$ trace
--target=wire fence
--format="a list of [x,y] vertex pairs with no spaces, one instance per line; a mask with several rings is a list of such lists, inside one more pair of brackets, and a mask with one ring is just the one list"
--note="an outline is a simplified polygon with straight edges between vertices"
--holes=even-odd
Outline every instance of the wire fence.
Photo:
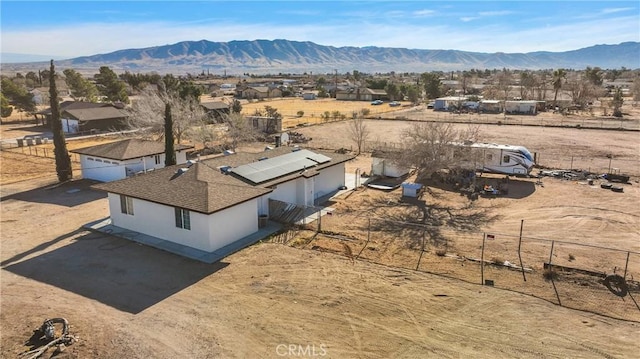
[[[55,152],[53,147],[49,145],[43,145],[21,146],[12,147],[8,146],[5,148],[3,144],[2,151],[9,151],[15,153],[19,153],[24,155],[48,158],[55,158]],[[78,163],[80,162],[79,155],[76,153],[69,153],[71,160]]]
[[425,112],[425,110],[418,110],[414,111],[408,111],[398,115],[389,114],[388,118],[392,119],[416,121],[431,121],[470,124],[486,124],[507,125],[530,126],[602,129],[629,130],[637,131],[640,130],[640,122],[637,118],[622,117],[624,118],[588,116],[564,116],[559,114],[550,119],[548,116],[522,115],[488,114],[469,113],[435,112]]
[[629,321],[640,322],[640,253],[632,251],[550,239],[529,237],[518,234],[502,234],[455,230],[445,226],[431,226],[389,219],[374,218],[355,214],[329,212],[323,216],[315,215],[308,218],[321,218],[321,221],[308,222],[303,225],[290,224],[287,230],[271,240],[295,247],[330,252],[348,257],[352,260],[362,260],[384,265],[440,275],[482,285],[488,285],[537,297],[558,305]]

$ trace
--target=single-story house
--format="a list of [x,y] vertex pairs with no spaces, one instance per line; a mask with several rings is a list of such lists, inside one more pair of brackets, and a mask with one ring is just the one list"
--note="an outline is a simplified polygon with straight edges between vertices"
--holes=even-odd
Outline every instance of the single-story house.
[[321,199],[341,189],[345,184],[345,163],[355,156],[288,147],[281,147],[258,153],[239,153],[168,167],[118,181],[93,185],[97,189],[107,192],[112,226],[140,233],[179,245],[210,253],[237,242],[259,231],[260,220],[270,215],[270,201],[276,201],[298,206],[313,206]]
[[336,94],[336,100],[359,101],[387,100],[389,100],[389,96],[385,90],[372,89],[366,88],[351,88],[347,89],[338,90]]
[[536,101],[531,101],[519,100],[517,101],[505,101],[505,112],[511,114],[518,114],[533,115],[537,114],[537,110],[538,102]]
[[273,98],[282,97],[282,90],[276,87],[264,86],[252,86],[246,88],[242,90],[241,97],[248,99],[256,99]]
[[[128,114],[123,110],[112,104],[106,103],[97,103],[77,101],[65,101],[60,104],[61,119],[64,132],[70,134],[81,132],[98,131],[123,130],[127,128],[126,121]],[[43,116],[43,124],[51,126],[51,108],[36,113],[36,119],[38,115]]]
[[316,93],[312,92],[304,92],[302,96],[304,100],[315,100],[317,96]]
[[63,132],[71,134],[80,132],[95,131],[119,131],[127,128],[126,120],[129,114],[113,106],[106,106],[104,107],[82,109],[66,109],[61,112],[61,118],[63,126]]
[[[165,167],[165,153],[164,142],[160,142],[135,139],[127,139],[119,141],[72,150],[70,152],[79,154],[82,174],[82,178],[106,182],[122,179],[132,176],[138,173],[145,172]],[[195,148],[192,146],[175,144],[176,163],[182,164],[187,162],[187,150]]]

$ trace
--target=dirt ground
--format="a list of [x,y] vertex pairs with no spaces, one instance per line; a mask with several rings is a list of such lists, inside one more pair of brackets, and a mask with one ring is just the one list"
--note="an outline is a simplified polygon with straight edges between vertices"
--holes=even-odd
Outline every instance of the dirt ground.
[[1,339],[2,357],[11,358],[28,348],[24,343],[46,318],[64,317],[70,321],[72,334],[80,340],[66,349],[59,358],[112,358],[187,357],[191,358],[284,357],[314,357],[351,358],[409,358],[422,357],[455,358],[469,357],[630,358],[636,355],[640,338],[640,325],[561,307],[530,296],[405,269],[382,266],[359,260],[352,263],[344,256],[268,243],[258,244],[235,254],[214,265],[206,265],[120,239],[78,230],[82,224],[109,214],[104,194],[91,191],[86,181],[77,181],[56,187],[47,187],[51,179],[2,186]]
[[[323,218],[324,227],[337,229],[350,238],[349,242],[319,235],[310,242],[306,231],[284,245],[275,238],[243,250],[211,266],[120,239],[81,230],[83,224],[109,216],[105,194],[91,190],[89,181],[77,180],[57,187],[52,170],[53,160],[3,152],[0,219],[0,357],[14,358],[28,347],[25,343],[46,318],[66,317],[79,341],[66,349],[58,358],[146,358],[155,357],[222,358],[254,357],[409,358],[512,358],[636,358],[640,341],[639,310],[630,298],[617,298],[616,307],[630,310],[626,321],[614,319],[617,313],[605,312],[613,294],[588,291],[593,306],[582,311],[556,305],[550,283],[541,280],[542,254],[548,254],[549,242],[538,243],[535,239],[555,239],[640,253],[639,199],[640,155],[637,132],[518,126],[485,125],[481,128],[487,141],[520,144],[539,154],[543,165],[559,168],[608,168],[610,152],[612,165],[633,176],[621,194],[582,181],[524,178],[511,181],[509,196],[471,201],[443,186],[431,185],[422,200],[433,209],[431,218],[441,222],[447,240],[444,255],[437,254],[443,243],[431,243],[419,260],[415,246],[387,240],[392,237],[411,238],[411,230],[403,227],[378,232],[367,245],[359,230],[369,217],[414,221],[421,215],[414,204],[402,203],[398,190],[387,192],[363,189],[339,197],[331,204],[336,213]],[[459,260],[458,254],[477,258],[481,231],[495,233],[497,238],[488,246],[485,259],[517,261],[512,249],[524,219],[525,263],[533,269],[524,291],[503,270],[488,266],[484,278],[496,278],[496,287],[479,286],[477,263]],[[553,263],[607,272],[622,270],[591,256],[594,252],[557,244]],[[328,148],[350,147],[344,122],[300,128],[312,141],[307,145]],[[374,139],[392,142],[414,123],[397,120],[369,120]],[[581,297],[564,277],[558,282],[564,304],[570,307]],[[347,171],[370,170],[370,158],[366,154],[347,164]],[[28,180],[8,181],[28,161],[34,176]],[[348,243],[354,254],[363,249],[361,259],[350,261],[341,243]],[[639,256],[630,260],[629,274],[640,273]],[[547,288],[548,296],[535,296],[537,286]],[[590,287],[584,278],[577,285]]]

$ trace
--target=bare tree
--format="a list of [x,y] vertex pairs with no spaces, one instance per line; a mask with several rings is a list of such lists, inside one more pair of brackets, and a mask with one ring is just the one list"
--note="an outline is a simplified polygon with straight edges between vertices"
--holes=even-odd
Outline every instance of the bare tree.
[[587,103],[593,100],[597,95],[596,89],[590,80],[584,77],[577,76],[565,82],[565,87],[569,94],[572,100],[573,104],[577,106],[582,109],[586,107]]
[[476,158],[479,152],[460,144],[477,142],[480,138],[480,131],[478,126],[471,126],[465,129],[456,129],[452,123],[422,123],[416,124],[402,133],[402,150],[396,151],[394,161],[401,165],[416,169],[417,180],[421,181],[428,178],[434,173],[440,170],[449,168],[466,167],[470,163],[474,163],[482,159]]
[[143,90],[139,100],[134,102],[129,113],[128,123],[128,127],[134,129],[138,129],[149,138],[157,139],[161,139],[164,133],[165,105],[170,103],[172,112],[173,124],[173,132],[178,144],[182,142],[184,136],[192,127],[200,125],[202,121],[206,118],[206,113],[197,99],[190,97],[183,98],[174,93],[163,93],[150,88]]
[[356,117],[349,122],[348,132],[351,140],[356,144],[357,148],[357,155],[360,155],[362,151],[365,142],[368,138],[370,134],[370,130],[367,126],[363,117]]
[[223,140],[230,145],[231,148],[235,150],[240,143],[255,141],[257,137],[257,132],[245,117],[238,113],[231,113],[223,118],[226,130],[223,136]]

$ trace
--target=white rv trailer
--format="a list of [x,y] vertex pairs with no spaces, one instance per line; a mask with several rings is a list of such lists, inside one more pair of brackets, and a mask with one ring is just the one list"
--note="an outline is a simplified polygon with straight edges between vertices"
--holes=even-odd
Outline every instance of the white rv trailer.
[[510,175],[519,175],[524,176],[529,174],[535,165],[533,157],[531,153],[527,148],[520,146],[509,145],[489,143],[465,143],[456,145],[473,148],[476,151],[482,151],[482,153],[476,153],[474,163],[477,171]]

